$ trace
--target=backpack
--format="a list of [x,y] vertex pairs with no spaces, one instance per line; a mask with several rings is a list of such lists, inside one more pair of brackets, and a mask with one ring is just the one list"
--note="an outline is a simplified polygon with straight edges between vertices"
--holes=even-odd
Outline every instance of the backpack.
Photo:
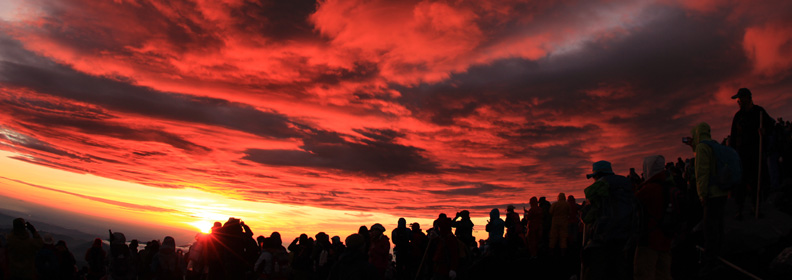
[[640,230],[639,226],[638,213],[639,206],[632,190],[632,183],[628,178],[618,175],[611,175],[600,178],[609,185],[609,194],[607,199],[602,202],[602,212],[598,218],[597,224],[594,231],[596,238],[606,242],[618,240],[627,240],[636,237]]
[[712,148],[714,158],[716,162],[716,168],[711,173],[710,183],[716,185],[721,189],[725,191],[733,190],[734,185],[742,183],[742,170],[741,161],[738,153],[733,148],[720,144],[713,140],[704,140],[699,143],[704,143]]
[[669,238],[674,238],[683,228],[685,219],[684,214],[685,197],[681,189],[667,181],[663,186],[663,204],[665,207],[663,214],[660,219],[658,225],[662,233]]

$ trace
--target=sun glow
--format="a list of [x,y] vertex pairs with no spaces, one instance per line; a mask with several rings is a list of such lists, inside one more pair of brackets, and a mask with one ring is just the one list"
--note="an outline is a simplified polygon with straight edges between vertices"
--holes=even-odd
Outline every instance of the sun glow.
[[190,222],[192,223],[186,223],[196,228],[201,232],[206,234],[211,233],[211,229],[214,223],[211,221],[199,220],[201,221]]

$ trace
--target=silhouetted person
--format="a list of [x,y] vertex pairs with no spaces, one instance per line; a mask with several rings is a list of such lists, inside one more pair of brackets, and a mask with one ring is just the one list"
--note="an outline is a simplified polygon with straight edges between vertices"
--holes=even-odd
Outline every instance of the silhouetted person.
[[340,257],[340,256],[344,251],[346,247],[341,241],[339,236],[334,236],[331,238],[332,250],[333,248],[330,258],[333,263],[337,262]]
[[637,174],[635,170],[635,168],[630,168],[630,172],[628,176],[628,177],[631,181],[634,187],[634,188],[641,184],[643,180],[640,175]]
[[384,277],[385,272],[390,264],[390,257],[389,253],[390,249],[390,241],[388,237],[384,235],[385,229],[381,224],[377,223],[370,228],[370,242],[371,246],[369,250],[369,262],[377,268],[381,277]]
[[222,260],[223,246],[221,243],[221,239],[223,232],[221,222],[214,222],[211,233],[205,237],[205,260],[208,271],[207,276],[207,280],[217,280],[224,279],[225,273]]
[[527,222],[528,232],[526,240],[530,255],[532,258],[536,258],[538,255],[539,244],[541,240],[543,232],[544,216],[544,211],[539,205],[537,198],[535,196],[530,198],[529,202],[530,206],[529,210],[524,209],[525,215],[524,217]]
[[549,247],[552,254],[555,248],[560,247],[561,249],[561,254],[564,255],[568,244],[568,222],[570,214],[570,208],[564,193],[559,193],[556,201],[551,206],[550,211],[552,219],[551,233]]
[[485,228],[488,233],[487,246],[488,247],[487,251],[497,255],[502,253],[503,246],[505,245],[504,236],[504,231],[505,223],[500,217],[499,211],[497,208],[493,208],[489,213],[490,218]]
[[333,264],[330,259],[330,255],[332,251],[332,245],[327,234],[323,232],[320,232],[315,235],[316,239],[315,245],[313,249],[311,257],[313,264],[315,268],[316,277],[320,279],[326,279]]
[[166,236],[163,240],[158,252],[154,256],[151,265],[151,269],[157,280],[171,280],[180,279],[181,275],[180,271],[178,257],[175,248],[175,242],[174,237]]
[[124,233],[109,231],[110,253],[108,260],[108,273],[112,279],[126,279],[128,278],[130,263],[129,264],[130,256],[129,246],[126,243],[126,239]]
[[572,248],[576,248],[580,243],[580,239],[578,238],[578,234],[580,230],[579,226],[580,222],[580,205],[576,203],[576,198],[572,195],[567,196],[567,202],[570,208],[569,213],[570,211],[568,222],[569,227],[568,230],[568,242]]
[[106,253],[102,246],[102,241],[100,238],[96,238],[93,242],[91,247],[86,251],[85,259],[88,263],[88,272],[87,279],[92,280],[96,280],[100,279],[105,276],[106,272]]
[[681,172],[684,172],[685,168],[685,163],[682,159],[681,157],[678,157],[675,167]]
[[43,240],[33,225],[20,218],[15,218],[12,223],[13,228],[11,233],[7,234],[6,239],[6,255],[8,263],[8,273],[9,279],[34,279],[34,275],[36,270],[35,265],[35,254],[43,245]]
[[702,265],[702,274],[708,274],[715,261],[715,257],[719,254],[722,244],[724,229],[724,223],[723,219],[728,192],[723,190],[714,183],[714,178],[711,178],[711,173],[716,167],[713,150],[710,146],[700,142],[711,140],[710,126],[706,123],[702,122],[693,128],[691,132],[693,140],[690,144],[695,152],[695,168],[697,191],[703,210],[702,222],[704,227],[704,247],[706,250],[705,259]]
[[430,237],[437,244],[434,250],[432,262],[433,264],[432,279],[452,279],[456,277],[456,272],[458,269],[460,255],[459,240],[451,233],[451,220],[448,218],[437,220],[437,235]]
[[588,228],[590,238],[584,249],[583,261],[587,270],[585,279],[629,279],[628,257],[625,253],[628,240],[632,237],[634,223],[633,218],[635,198],[632,189],[632,183],[628,178],[614,174],[610,162],[604,161],[594,162],[592,169],[593,173],[585,176],[597,180],[583,191],[590,206],[586,209],[583,219]]
[[306,234],[302,234],[292,242],[288,247],[289,251],[293,253],[294,256],[291,265],[294,279],[311,279],[313,276],[313,271],[310,256],[313,249],[313,243]]
[[519,214],[515,212],[515,207],[512,205],[508,205],[505,219],[504,221],[506,229],[506,234],[505,238],[509,247],[515,249],[522,246],[522,240],[520,236],[522,234]]
[[376,268],[368,262],[368,255],[365,249],[365,240],[366,238],[358,234],[352,234],[346,238],[345,242],[347,247],[344,253],[340,258],[337,264],[332,268],[328,280],[376,280],[382,278]]
[[[411,239],[412,257],[415,261],[409,264],[410,268],[409,269],[411,278],[418,273],[419,273],[418,268],[423,260],[424,256],[426,253],[428,242],[428,238],[421,228],[419,223],[411,223]],[[421,268],[422,272],[425,269]]]
[[412,236],[412,233],[410,229],[406,227],[406,220],[403,218],[398,218],[397,227],[391,232],[391,236],[394,247],[394,253],[396,260],[396,279],[406,279],[410,278],[408,269],[409,263],[413,261],[411,257],[412,255],[412,250],[410,246],[410,240]]
[[188,260],[186,275],[187,280],[195,279],[199,279],[204,272],[205,259],[206,251],[206,241],[207,237],[201,233],[197,233],[194,238],[194,242],[190,245],[189,253],[187,258]]
[[657,155],[644,158],[643,171],[647,179],[639,188],[636,197],[642,206],[646,228],[641,230],[635,254],[633,276],[635,280],[646,279],[671,279],[671,239],[666,236],[661,227],[662,218],[667,207],[664,198],[668,196],[667,192],[673,185],[663,167],[665,160],[663,156]]
[[49,234],[45,234],[43,238],[43,246],[36,252],[35,261],[37,275],[37,279],[58,279],[58,259],[56,254],[56,250],[53,237]]
[[71,280],[76,279],[76,260],[73,254],[69,250],[65,241],[59,240],[55,246],[56,250],[56,254],[58,261],[58,274],[61,280]]
[[367,253],[370,248],[370,235],[368,227],[366,227],[365,225],[361,225],[358,231],[358,234],[364,237],[365,237],[365,249]]
[[541,243],[546,247],[549,243],[549,235],[551,229],[552,219],[550,212],[551,203],[546,200],[545,196],[540,197],[538,202],[541,209],[542,207],[544,217],[543,218],[543,230]]
[[128,274],[131,279],[137,279],[139,273],[138,269],[141,261],[140,255],[138,251],[139,243],[138,239],[133,239],[128,246],[129,248],[129,274]]
[[[775,124],[775,122],[768,114],[765,109],[753,103],[751,91],[746,88],[741,88],[731,99],[737,99],[740,109],[734,116],[731,128],[731,133],[728,142],[728,146],[734,148],[738,153],[742,162],[742,169],[743,173],[741,185],[734,188],[732,192],[737,208],[736,218],[741,220],[746,193],[750,194],[752,202],[756,201],[757,184],[759,176],[759,167],[760,158],[765,156],[759,154],[760,140],[760,134],[765,135],[762,137],[764,144],[764,152],[767,152],[767,144],[768,137],[766,132],[771,131]],[[767,175],[766,161],[762,159],[762,173]]]
[[271,249],[272,248],[271,241],[261,235],[257,240],[261,245],[262,249],[259,257],[254,265],[254,271],[258,277],[256,278],[262,280],[271,279],[274,269],[274,256]]
[[[220,254],[226,279],[240,279],[246,274],[248,270],[252,270],[253,262],[250,251],[258,252],[257,246],[253,238],[253,234],[247,226],[239,219],[230,217],[220,230],[218,241],[223,245],[219,247],[221,254]],[[310,257],[310,250],[308,253]]]
[[463,242],[466,246],[471,247],[475,247],[476,243],[475,239],[472,234],[474,225],[470,218],[470,212],[467,210],[463,210],[458,212],[455,217],[452,221],[452,227],[456,228],[454,233],[459,240]]
[[272,232],[269,238],[271,247],[269,250],[273,255],[274,261],[273,267],[273,271],[271,279],[288,279],[291,274],[289,259],[289,255],[285,247],[282,245],[283,243],[281,236],[279,232]]

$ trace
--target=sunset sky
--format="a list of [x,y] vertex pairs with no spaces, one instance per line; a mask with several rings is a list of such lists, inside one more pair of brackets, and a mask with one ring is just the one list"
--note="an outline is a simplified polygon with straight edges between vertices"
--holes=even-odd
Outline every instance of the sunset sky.
[[[489,209],[526,205],[531,196],[555,197],[559,191],[581,197],[593,161],[610,160],[616,172],[625,175],[631,166],[640,170],[643,157],[661,153],[669,161],[694,156],[681,141],[695,124],[704,121],[712,126],[714,139],[726,138],[737,104],[730,98],[741,87],[751,88],[756,103],[764,107],[772,117],[792,118],[792,1],[554,1],[480,0],[416,1],[364,0],[335,1],[221,0],[0,0],[0,202],[0,208],[30,214],[40,205],[100,222],[114,220],[131,232],[139,225],[196,231],[230,216],[243,217],[259,235],[281,230],[285,240],[302,232],[345,236],[364,224],[383,223],[389,234],[399,216],[428,228],[436,214],[470,210],[480,239]],[[68,224],[63,220],[38,214],[39,219]]]

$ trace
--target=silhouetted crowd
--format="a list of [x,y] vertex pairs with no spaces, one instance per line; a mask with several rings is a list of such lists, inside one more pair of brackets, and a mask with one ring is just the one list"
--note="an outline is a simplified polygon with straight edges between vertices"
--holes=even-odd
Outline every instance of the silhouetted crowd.
[[108,236],[109,252],[104,249],[102,240],[97,238],[84,255],[87,266],[78,270],[74,256],[63,241],[54,242],[51,236],[40,236],[35,227],[21,218],[13,220],[13,230],[1,244],[2,279],[191,279],[485,279],[509,277],[547,279],[697,279],[710,276],[723,243],[726,195],[731,195],[737,206],[733,219],[743,219],[744,205],[754,203],[748,210],[752,215],[761,216],[761,208],[754,202],[790,186],[792,158],[792,123],[770,118],[762,108],[752,104],[750,91],[741,88],[733,99],[739,99],[741,109],[735,117],[730,136],[721,143],[712,141],[708,123],[698,123],[683,142],[691,146],[696,157],[668,162],[660,154],[644,157],[641,175],[633,167],[627,176],[616,175],[609,161],[596,161],[587,177],[594,182],[584,189],[585,199],[579,204],[574,196],[559,193],[552,203],[544,197],[531,197],[521,216],[512,204],[505,208],[505,216],[498,207],[491,209],[485,228],[488,237],[477,241],[473,235],[474,224],[467,209],[457,212],[453,218],[441,212],[427,231],[401,217],[389,235],[381,223],[365,226],[343,239],[320,232],[311,237],[303,233],[285,248],[279,233],[255,237],[249,226],[239,219],[231,218],[224,223],[215,222],[210,234],[198,234],[186,252],[178,249],[173,237],[149,241],[141,251],[137,240],[127,241],[124,234],[110,231]]

